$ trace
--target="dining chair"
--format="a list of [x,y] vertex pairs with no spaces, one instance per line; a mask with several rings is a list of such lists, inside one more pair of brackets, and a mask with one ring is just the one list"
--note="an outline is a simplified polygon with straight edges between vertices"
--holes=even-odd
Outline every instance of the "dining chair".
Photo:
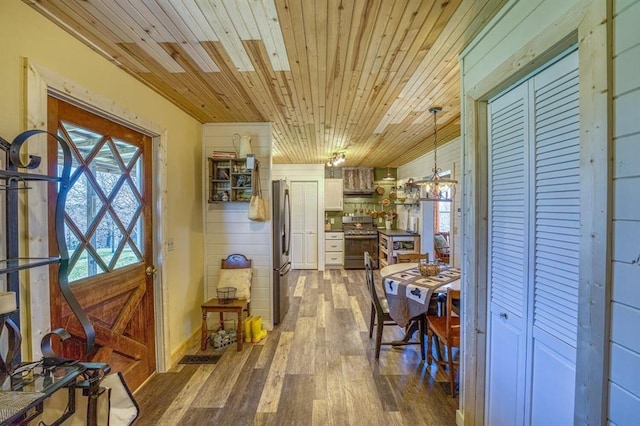
[[391,317],[385,295],[379,296],[375,284],[374,272],[371,258],[368,252],[365,252],[365,271],[367,287],[369,291],[371,299],[371,314],[369,330],[369,338],[372,338],[374,325],[376,326],[375,359],[379,359],[380,351],[382,345],[400,346],[419,344],[421,349],[421,355],[423,362],[425,359],[425,347],[424,343],[425,325],[425,316],[422,315],[410,321],[418,323],[419,341],[406,341],[402,340],[390,342],[382,342],[383,329],[385,325],[398,325]]
[[418,263],[424,259],[428,264],[429,260],[429,253],[398,253],[397,256],[397,263]]
[[218,288],[227,287],[235,287],[235,299],[231,300],[222,300],[217,298],[213,298],[201,305],[202,317],[201,344],[201,350],[205,350],[207,342],[209,330],[207,324],[207,319],[208,313],[217,312],[219,313],[220,324],[223,324],[225,312],[233,313],[237,314],[237,345],[238,351],[242,350],[243,335],[242,312],[246,312],[248,318],[250,315],[250,303],[252,272],[252,261],[241,254],[231,254],[226,258],[221,260],[221,268],[219,271]]
[[[437,337],[440,344],[446,346],[447,360],[440,358],[436,360],[437,364],[443,367],[442,371],[448,377],[452,396],[455,396],[455,371],[459,366],[459,362],[453,360],[452,351],[454,347],[460,348],[460,317],[454,315],[454,302],[459,304],[460,296],[460,290],[448,289],[447,293],[446,312],[446,316],[439,316],[427,315],[427,355],[429,364],[433,361],[432,350],[432,343],[434,336]],[[460,358],[460,354],[458,354],[458,359]]]
[[445,263],[449,263],[450,261],[449,232],[441,232],[434,235],[434,255],[440,262]]

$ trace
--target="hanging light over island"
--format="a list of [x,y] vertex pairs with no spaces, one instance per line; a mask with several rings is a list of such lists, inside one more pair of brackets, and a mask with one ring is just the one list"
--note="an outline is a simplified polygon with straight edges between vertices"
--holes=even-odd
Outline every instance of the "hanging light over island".
[[442,107],[433,107],[428,110],[433,115],[434,127],[434,166],[432,170],[433,174],[425,177],[421,180],[417,180],[415,183],[423,188],[421,195],[425,200],[444,202],[451,202],[453,198],[455,191],[456,180],[441,176],[440,174],[442,171],[437,164],[437,114],[442,111]]

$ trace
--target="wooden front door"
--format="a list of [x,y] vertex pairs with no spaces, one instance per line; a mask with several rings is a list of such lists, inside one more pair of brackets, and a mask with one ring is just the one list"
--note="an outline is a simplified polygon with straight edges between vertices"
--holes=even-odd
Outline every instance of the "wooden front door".
[[[69,253],[69,267],[68,280],[72,291],[93,324],[96,334],[96,350],[84,360],[109,363],[113,371],[122,371],[130,388],[136,390],[155,370],[155,329],[154,325],[151,202],[151,138],[140,133],[57,99],[48,97],[48,130],[67,140],[72,150],[73,162],[70,188],[65,209],[65,239]],[[52,274],[51,297],[51,328],[63,327],[72,334],[72,338],[64,343],[63,356],[80,359],[85,353],[85,333],[62,296],[56,273]],[[55,160],[61,154],[49,153],[50,167],[58,167]],[[52,234],[50,241],[56,241]]]

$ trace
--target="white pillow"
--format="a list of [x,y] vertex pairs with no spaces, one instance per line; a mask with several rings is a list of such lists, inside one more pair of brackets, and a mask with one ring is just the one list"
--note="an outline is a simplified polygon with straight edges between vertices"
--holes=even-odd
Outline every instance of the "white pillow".
[[240,299],[245,299],[250,300],[250,296],[252,272],[252,268],[244,268],[240,269],[220,269],[218,284],[218,288],[223,287],[236,287],[236,297]]

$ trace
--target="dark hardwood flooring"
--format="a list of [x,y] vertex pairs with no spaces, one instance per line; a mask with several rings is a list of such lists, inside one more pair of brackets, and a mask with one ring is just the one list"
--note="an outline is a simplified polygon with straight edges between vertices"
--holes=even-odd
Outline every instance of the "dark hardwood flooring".
[[[168,373],[155,374],[135,395],[142,413],[135,425],[455,425],[456,400],[448,394],[448,383],[435,364],[429,365],[421,360],[418,346],[391,347],[383,345],[379,361],[374,360],[374,339],[368,339],[370,304],[362,270],[333,270],[324,272],[312,271],[293,271],[291,275],[291,307],[285,319],[259,344],[245,344],[243,351],[237,352],[234,344],[222,350],[223,355],[216,365],[179,365]],[[385,327],[385,341],[402,337],[402,330],[397,327]],[[211,349],[205,352],[220,353]]]

